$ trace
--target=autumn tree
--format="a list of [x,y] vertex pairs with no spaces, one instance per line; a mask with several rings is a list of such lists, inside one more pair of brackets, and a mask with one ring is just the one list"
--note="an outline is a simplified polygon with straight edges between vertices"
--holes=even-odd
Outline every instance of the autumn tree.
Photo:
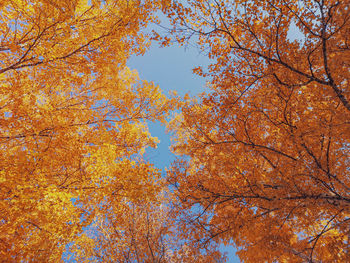
[[153,11],[162,8],[165,1],[133,0],[93,1],[73,0],[62,1],[58,0],[5,0],[0,3],[0,214],[0,262],[59,262],[67,243],[75,239],[84,227],[91,225],[97,212],[106,204],[114,209],[115,214],[122,213],[126,203],[131,203],[141,198],[153,200],[160,188],[156,185],[160,172],[141,158],[146,147],[156,145],[157,140],[149,134],[146,121],[163,120],[172,104],[153,83],[139,80],[137,73],[126,68],[126,62],[130,55],[144,53],[149,41],[140,31],[152,18]]
[[101,213],[96,217],[93,223],[79,238],[75,240],[70,252],[78,262],[154,262],[152,263],[189,262],[216,263],[224,262],[224,258],[218,249],[217,244],[213,244],[204,250],[195,241],[192,237],[183,231],[182,225],[177,223],[177,212],[172,203],[171,195],[165,194],[167,189],[163,188],[156,200],[146,200],[142,198],[137,202],[123,204],[123,208],[120,213],[115,213],[113,208],[105,209],[101,209]]
[[[168,125],[175,135],[174,151],[184,157],[176,161],[167,179],[175,186],[179,201],[187,212],[183,215],[193,233],[200,233],[198,240],[204,245],[213,241],[225,244],[235,244],[242,262],[350,262],[350,176],[349,172],[350,124],[350,92],[349,88],[350,70],[350,2],[331,0],[265,0],[261,1],[249,0],[189,0],[173,2],[168,14],[174,26],[171,31],[174,40],[183,43],[196,40],[202,51],[215,61],[206,69],[195,68],[194,72],[209,79],[211,92],[199,98],[185,101],[181,113]],[[169,38],[165,38],[164,44],[169,43]]]

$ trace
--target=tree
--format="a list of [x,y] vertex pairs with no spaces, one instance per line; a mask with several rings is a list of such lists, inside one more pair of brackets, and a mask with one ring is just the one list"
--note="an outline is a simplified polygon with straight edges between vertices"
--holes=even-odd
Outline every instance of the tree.
[[168,13],[174,27],[171,32],[178,42],[186,43],[195,37],[202,50],[214,61],[206,71],[200,67],[193,69],[195,73],[209,78],[212,92],[195,99],[185,101],[181,113],[168,125],[175,135],[174,151],[183,156],[173,166],[167,178],[175,186],[179,200],[186,211],[186,218],[194,232],[207,232],[198,239],[206,244],[213,241],[225,244],[235,244],[239,250],[238,254],[244,262],[349,262],[350,212],[350,176],[349,172],[350,120],[349,70],[350,62],[350,2],[330,0],[281,1],[267,0],[262,1],[248,0],[206,0],[196,1],[188,0],[185,5],[178,1],[174,1]]
[[155,147],[157,140],[148,133],[146,121],[163,120],[174,102],[167,99],[153,83],[139,80],[137,73],[126,68],[126,62],[130,55],[144,53],[149,41],[140,31],[152,18],[153,11],[162,7],[162,1],[115,0],[111,1],[5,0],[0,3],[0,82],[0,257],[2,262],[59,262],[67,244],[76,238],[83,228],[89,226],[101,208],[113,207],[115,214],[121,213],[126,203],[131,203],[141,198],[153,200],[160,188],[156,184],[160,172],[142,159],[143,150],[149,146]]
[[157,200],[149,201],[142,199],[138,202],[128,203],[124,203],[122,213],[115,214],[114,209],[103,209],[91,227],[75,241],[73,246],[70,251],[79,262],[152,262],[156,263],[177,262],[223,262],[224,259],[215,244],[203,250],[200,246],[193,242],[192,236],[185,233],[181,227],[176,221],[176,211],[171,203],[172,199],[162,191],[157,197]]

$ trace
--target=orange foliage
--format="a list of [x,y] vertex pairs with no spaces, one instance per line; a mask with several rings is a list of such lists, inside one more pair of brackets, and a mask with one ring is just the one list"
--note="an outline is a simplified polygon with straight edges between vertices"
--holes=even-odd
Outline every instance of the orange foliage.
[[[76,259],[82,261],[125,262],[222,262],[223,258],[217,251],[217,244],[236,244],[239,256],[244,262],[349,262],[350,196],[349,154],[350,142],[349,48],[350,16],[350,2],[330,0],[279,1],[275,0],[201,0],[175,1],[165,10],[168,0],[116,0],[110,1],[88,0],[5,0],[0,3],[0,259],[5,262],[60,262],[68,243]],[[168,111],[174,108],[175,101],[167,99],[153,83],[139,80],[137,73],[125,67],[130,54],[142,54],[148,46],[148,38],[139,31],[155,18],[151,14],[158,9],[166,11],[172,22],[174,39],[183,45],[196,36],[199,46],[215,61],[207,71],[198,66],[194,73],[210,78],[211,93],[192,100],[186,99],[182,102],[182,112],[168,125],[175,135],[174,152],[185,156],[176,162],[168,174],[168,179],[175,187],[175,191],[165,195],[160,172],[141,158],[147,146],[155,147],[157,142],[148,132],[147,121],[165,121]],[[162,45],[168,45],[172,40],[166,35]],[[179,215],[183,216],[184,222],[177,221]]]
[[175,0],[168,14],[174,26],[172,32],[179,41],[189,41],[196,36],[199,46],[215,61],[207,70],[196,68],[195,73],[210,78],[211,93],[192,100],[185,101],[181,112],[168,126],[175,134],[174,152],[186,156],[174,165],[169,175],[169,179],[177,189],[176,193],[183,207],[187,211],[188,227],[200,233],[198,240],[209,242],[213,240],[225,244],[236,244],[240,258],[245,262],[350,262],[349,242],[350,232],[350,181],[349,166],[350,130],[350,70],[350,2],[330,0],[281,1],[269,0],[260,1],[250,0],[233,1],[229,0],[188,0],[186,5]]
[[120,213],[116,214],[113,208],[101,210],[99,215],[89,229],[75,241],[71,249],[71,252],[79,262],[157,262],[161,263],[174,262],[186,262],[190,263],[194,262],[205,263],[223,262],[223,258],[215,244],[204,249],[196,243],[192,242],[192,236],[185,233],[181,227],[176,221],[176,213],[171,204],[171,199],[165,197],[164,193],[157,195],[157,201],[150,202],[145,200],[139,200],[141,202],[125,203]]
[[0,262],[60,262],[66,244],[76,238],[84,226],[90,225],[101,206],[108,202],[116,214],[121,213],[125,204],[140,199],[153,200],[160,188],[156,184],[160,173],[151,165],[142,161],[142,153],[147,146],[155,147],[158,139],[150,137],[146,121],[163,120],[172,104],[153,83],[139,80],[137,73],[125,67],[128,57],[134,53],[143,53],[147,45],[147,38],[139,32],[152,19],[151,15],[154,10],[161,8],[161,1],[116,0],[112,1],[54,0],[31,1],[27,0],[1,0],[0,11],[0,226]]

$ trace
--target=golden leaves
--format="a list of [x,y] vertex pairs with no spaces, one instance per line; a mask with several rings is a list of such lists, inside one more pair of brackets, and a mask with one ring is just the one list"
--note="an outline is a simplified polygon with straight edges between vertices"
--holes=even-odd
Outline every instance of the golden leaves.
[[[79,259],[87,261],[99,251],[105,251],[99,257],[115,261],[140,260],[215,262],[221,260],[215,242],[241,246],[240,257],[246,261],[269,261],[294,262],[320,260],[327,262],[347,262],[349,193],[348,156],[349,137],[348,112],[349,55],[347,44],[349,22],[346,3],[327,1],[321,3],[290,1],[189,1],[188,5],[167,1],[44,1],[2,1],[1,5],[0,78],[0,210],[0,251],[5,261],[60,261],[66,244],[74,240],[73,249]],[[211,78],[212,93],[192,99],[187,96],[181,102],[175,93],[169,100],[154,83],[140,80],[136,72],[125,66],[130,54],[143,54],[149,44],[148,37],[139,30],[155,19],[151,14],[158,9],[164,10],[172,20],[172,38],[155,34],[154,38],[166,46],[174,40],[182,44],[196,35],[199,46],[214,60],[207,73],[200,67],[193,69],[195,74]],[[156,147],[158,140],[150,135],[146,121],[166,121],[169,111],[178,107],[182,109],[167,126],[175,133],[173,150],[182,156],[167,174],[175,188],[166,194],[159,170],[142,158],[147,147]],[[289,33],[294,25],[300,31],[301,39],[292,40]],[[209,246],[207,255],[196,241]],[[178,244],[177,239],[184,239],[188,245]],[[186,220],[178,223],[179,216]]]
[[1,243],[0,249],[3,260],[55,262],[60,261],[66,244],[74,240],[84,227],[94,221],[96,212],[102,208],[115,207],[115,214],[122,205],[143,200],[154,200],[159,190],[159,171],[142,159],[142,152],[149,146],[155,147],[158,141],[147,131],[147,121],[164,120],[168,111],[174,107],[176,101],[167,99],[154,84],[139,80],[137,73],[129,70],[125,64],[131,53],[143,51],[148,40],[139,34],[140,25],[145,26],[156,8],[148,3],[140,9],[140,1],[109,1],[102,4],[98,1],[49,1],[6,1],[2,7],[0,28],[3,36],[0,43],[1,77],[0,116],[6,116],[0,123],[0,221]]
[[[347,120],[349,116],[347,87],[342,84],[348,82],[349,72],[344,71],[349,59],[349,51],[342,48],[345,37],[341,32],[349,31],[349,23],[340,24],[336,21],[347,21],[349,15],[342,12],[345,5],[323,2],[322,7],[306,0],[299,8],[297,1],[284,2],[258,1],[237,1],[233,4],[226,1],[188,1],[187,14],[184,5],[175,3],[169,13],[173,23],[174,39],[195,39],[214,61],[208,68],[208,74],[203,74],[201,68],[194,69],[195,73],[209,77],[213,93],[202,96],[198,102],[194,101],[183,104],[181,118],[175,118],[169,127],[175,134],[174,150],[186,157],[176,163],[169,173],[169,179],[176,187],[182,207],[201,210],[185,212],[194,229],[201,233],[207,227],[207,239],[215,237],[218,242],[232,241],[241,248],[240,258],[248,262],[278,261],[293,262],[320,260],[330,262],[341,262],[347,259],[344,249],[348,244],[340,237],[347,235],[349,223],[346,215],[348,210],[349,171],[347,158],[349,141]],[[301,35],[298,41],[290,38],[294,21]],[[328,231],[339,237],[331,240],[327,235]],[[344,97],[337,91],[337,87],[342,87]],[[337,248],[331,252],[323,253],[325,249]],[[320,12],[326,12],[328,17],[320,16]],[[341,51],[344,57],[336,57]]]

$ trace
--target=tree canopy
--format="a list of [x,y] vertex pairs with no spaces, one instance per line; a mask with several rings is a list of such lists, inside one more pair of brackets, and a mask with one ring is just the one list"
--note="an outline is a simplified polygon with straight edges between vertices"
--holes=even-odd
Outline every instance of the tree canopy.
[[215,61],[207,69],[195,68],[194,72],[210,79],[211,93],[185,102],[181,113],[169,125],[175,136],[174,151],[185,157],[178,160],[169,174],[169,180],[176,187],[178,199],[186,210],[185,218],[190,222],[192,230],[208,232],[198,240],[205,243],[211,240],[226,244],[235,244],[239,250],[238,255],[245,262],[349,262],[350,178],[349,171],[350,115],[349,72],[350,58],[349,40],[350,20],[350,1],[268,1],[230,1],[222,0],[190,1],[174,1],[168,13],[173,23],[172,32],[181,44],[195,39],[203,52]]
[[[350,262],[350,171],[349,167],[350,131],[350,4],[349,0],[132,0],[37,0],[3,0],[0,6],[0,262],[58,262],[73,259],[82,262],[223,262],[228,259],[219,250],[219,245],[234,245],[242,262]],[[176,42],[182,45],[197,43],[199,49],[211,59],[212,63],[207,69],[199,65],[192,71],[208,80],[210,92],[194,97],[165,96],[154,83],[139,78],[137,72],[126,67],[130,55],[144,55],[151,41],[158,41],[164,46]],[[148,123],[153,120],[167,125],[174,138],[172,149],[179,157],[168,170],[165,178],[155,166],[143,156],[148,147],[156,147],[158,140],[148,132]],[[156,11],[163,11],[172,25],[167,34],[155,32],[152,38],[144,30],[150,22],[157,22]],[[170,113],[175,111],[175,116],[169,121]]]
[[140,200],[149,201],[154,199],[160,189],[157,182],[161,173],[151,164],[143,160],[142,154],[147,146],[155,147],[158,140],[149,134],[146,121],[163,120],[172,104],[153,83],[139,80],[137,73],[126,68],[126,61],[131,54],[142,54],[149,43],[140,31],[152,18],[153,11],[161,8],[161,1],[45,1],[1,1],[0,20],[1,37],[0,42],[0,117],[0,257],[2,262],[59,262],[67,244],[77,238],[79,233],[93,222],[98,212],[109,207],[117,214],[122,212],[126,203]]

